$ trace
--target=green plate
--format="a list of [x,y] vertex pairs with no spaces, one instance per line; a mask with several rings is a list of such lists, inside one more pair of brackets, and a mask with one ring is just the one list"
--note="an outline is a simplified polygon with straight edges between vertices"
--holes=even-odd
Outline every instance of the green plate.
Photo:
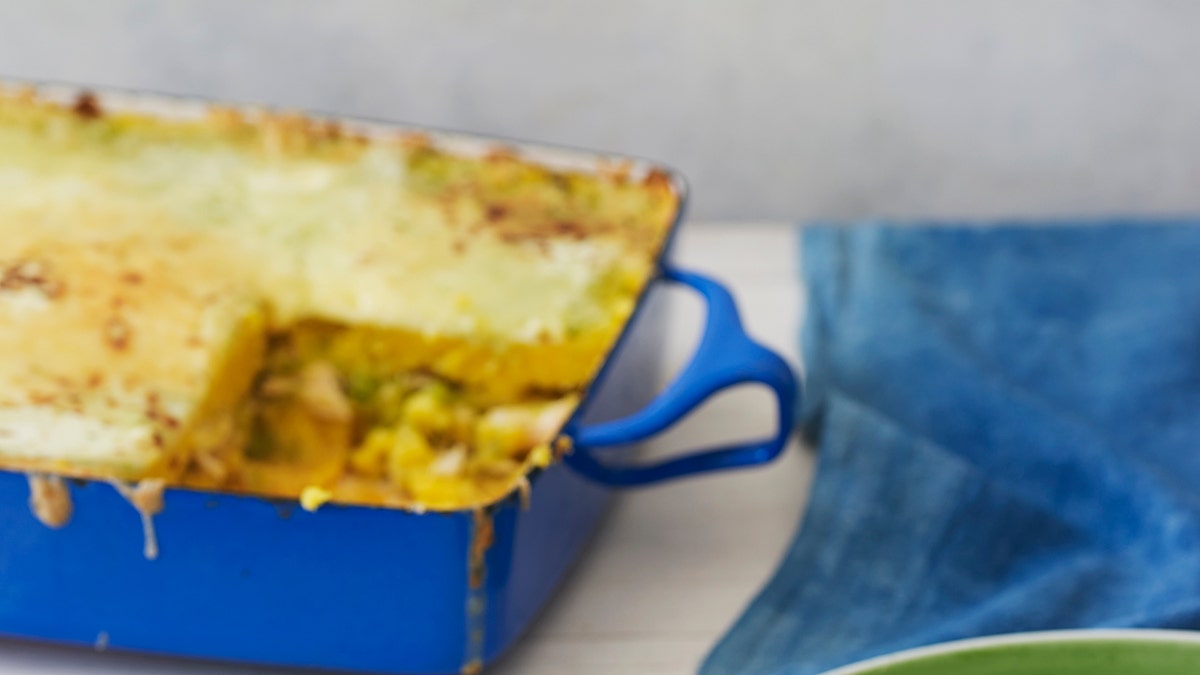
[[1076,673],[1090,675],[1197,675],[1200,671],[1200,633],[1187,631],[1143,630],[1102,630],[1098,629],[1017,634],[959,641],[910,650],[873,659],[827,672],[825,675],[1071,675]]

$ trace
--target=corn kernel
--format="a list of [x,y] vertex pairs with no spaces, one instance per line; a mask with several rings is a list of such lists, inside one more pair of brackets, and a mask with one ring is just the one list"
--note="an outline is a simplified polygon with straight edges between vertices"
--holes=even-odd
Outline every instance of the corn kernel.
[[423,435],[410,427],[401,426],[396,429],[393,444],[387,459],[387,473],[389,479],[394,485],[405,487],[405,476],[416,470],[426,467],[436,456],[434,451],[430,446]]
[[351,469],[358,474],[369,477],[379,477],[385,474],[385,465],[390,452],[395,443],[394,433],[389,429],[373,429],[361,445],[350,455],[349,462]]
[[304,510],[310,512],[314,512],[321,506],[326,503],[332,498],[332,494],[329,490],[316,486],[311,485],[305,487],[301,492],[299,499],[301,505]]
[[403,418],[405,423],[428,435],[445,433],[451,428],[454,422],[453,414],[449,400],[449,392],[443,387],[432,385],[421,390],[409,397],[404,406]]
[[532,449],[529,455],[529,460],[534,467],[544,468],[550,465],[553,458],[553,453],[548,445],[539,445]]

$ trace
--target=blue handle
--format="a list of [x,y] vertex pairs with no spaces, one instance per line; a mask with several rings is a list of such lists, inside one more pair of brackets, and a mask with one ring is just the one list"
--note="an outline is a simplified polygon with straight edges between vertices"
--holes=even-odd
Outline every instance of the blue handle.
[[[720,283],[698,274],[667,268],[663,272],[663,279],[691,287],[704,297],[708,306],[704,335],[690,362],[679,377],[643,410],[628,417],[570,431],[575,446],[565,461],[575,470],[594,480],[610,485],[625,486],[646,484],[693,474],[766,463],[775,458],[784,448],[792,427],[798,392],[796,379],[786,360],[755,341],[745,332],[733,297]],[[665,430],[713,395],[725,389],[745,383],[760,383],[774,391],[778,406],[778,428],[774,435],[766,439],[707,450],[648,465],[634,466],[611,466],[599,461],[592,450],[643,440]]]

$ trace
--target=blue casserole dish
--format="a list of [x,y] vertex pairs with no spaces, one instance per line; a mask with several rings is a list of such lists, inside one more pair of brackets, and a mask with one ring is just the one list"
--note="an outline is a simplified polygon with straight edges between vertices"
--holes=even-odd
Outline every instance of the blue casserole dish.
[[[663,326],[659,294],[646,292],[579,410],[562,431],[574,444],[565,460],[532,476],[528,505],[514,497],[477,512],[421,513],[385,508],[329,505],[308,513],[292,502],[181,489],[167,490],[164,511],[154,519],[161,553],[154,561],[142,557],[142,531],[126,500],[108,485],[75,481],[70,488],[76,508],[72,522],[62,530],[47,529],[30,515],[28,484],[21,473],[0,472],[0,634],[66,643],[214,659],[385,673],[451,673],[478,670],[512,645],[553,592],[592,533],[616,487],[648,484],[694,474],[768,462],[782,451],[791,428],[798,387],[787,363],[744,333],[732,296],[714,280],[674,268],[667,262],[668,244],[659,254],[659,277],[649,286],[681,285],[698,292],[708,304],[705,333],[688,367],[659,395],[652,391]],[[778,404],[778,429],[768,439],[694,453],[652,465],[635,465],[629,449],[670,426],[716,392],[744,383],[758,383],[772,389]],[[453,134],[349,121],[366,129],[422,131],[443,146],[474,153],[503,143],[536,162],[595,171],[611,156]],[[167,98],[104,92],[105,106],[185,116],[203,104]],[[681,178],[668,170],[682,203],[685,187]],[[644,170],[661,168],[639,160],[627,160]]]

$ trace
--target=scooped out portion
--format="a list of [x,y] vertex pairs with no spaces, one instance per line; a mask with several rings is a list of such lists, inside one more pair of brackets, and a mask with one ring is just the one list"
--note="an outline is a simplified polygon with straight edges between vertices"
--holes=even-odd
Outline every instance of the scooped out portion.
[[659,174],[635,176],[624,166],[599,176],[549,169],[502,151],[478,158],[453,154],[418,136],[364,136],[340,125],[296,116],[211,109],[206,115],[168,120],[142,113],[108,111],[93,96],[66,103],[46,101],[33,91],[0,92],[0,469],[124,481],[164,480],[169,485],[302,499],[307,509],[327,501],[448,510],[488,504],[521,487],[528,470],[549,464],[566,445],[555,441],[624,325],[650,276],[679,202],[674,186]]

